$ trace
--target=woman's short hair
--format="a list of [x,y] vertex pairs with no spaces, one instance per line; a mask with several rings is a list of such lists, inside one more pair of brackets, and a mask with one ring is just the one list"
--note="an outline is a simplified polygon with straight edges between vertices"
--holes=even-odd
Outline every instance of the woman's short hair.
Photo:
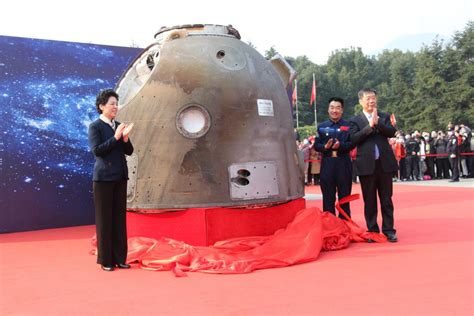
[[110,97],[115,97],[118,101],[119,99],[119,97],[117,93],[112,89],[105,89],[100,91],[96,98],[96,109],[99,114],[102,114],[102,110],[101,110],[99,105],[106,105]]

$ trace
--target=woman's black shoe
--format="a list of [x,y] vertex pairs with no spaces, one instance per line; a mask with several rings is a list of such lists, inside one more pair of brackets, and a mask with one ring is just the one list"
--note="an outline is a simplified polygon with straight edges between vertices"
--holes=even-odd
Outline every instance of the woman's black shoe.
[[119,269],[128,269],[132,267],[128,264],[124,264],[120,263],[116,265]]
[[102,270],[107,271],[114,271],[114,267],[111,265],[101,265]]

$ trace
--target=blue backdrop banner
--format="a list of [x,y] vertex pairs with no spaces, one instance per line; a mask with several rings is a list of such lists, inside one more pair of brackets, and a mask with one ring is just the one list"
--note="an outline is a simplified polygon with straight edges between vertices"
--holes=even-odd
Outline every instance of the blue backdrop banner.
[[90,224],[94,224],[94,210],[92,198],[92,170],[94,158],[88,147],[87,132],[89,123],[98,117],[95,107],[95,97],[101,88],[114,88],[122,73],[142,49],[0,36],[0,121],[1,125],[0,138],[0,233]]

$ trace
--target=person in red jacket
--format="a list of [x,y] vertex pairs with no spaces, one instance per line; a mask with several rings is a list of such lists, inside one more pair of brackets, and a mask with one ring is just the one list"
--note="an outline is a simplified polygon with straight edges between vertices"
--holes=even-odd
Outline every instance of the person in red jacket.
[[406,149],[405,147],[404,136],[400,133],[396,139],[394,146],[394,154],[399,166],[398,177],[401,180],[405,178],[405,167]]

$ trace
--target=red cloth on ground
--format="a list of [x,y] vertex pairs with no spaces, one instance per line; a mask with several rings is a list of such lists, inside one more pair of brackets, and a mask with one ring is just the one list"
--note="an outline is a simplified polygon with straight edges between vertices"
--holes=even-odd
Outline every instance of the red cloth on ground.
[[[128,252],[127,263],[138,262],[143,269],[160,271],[165,270],[172,270],[176,276],[186,276],[185,271],[194,271],[225,274],[246,273],[259,269],[282,267],[316,260],[321,250],[338,250],[348,247],[351,241],[362,242],[370,238],[379,242],[387,241],[383,234],[368,233],[350,219],[346,221],[334,216],[328,212],[322,212],[317,208],[310,208],[299,211],[292,222],[284,229],[280,229],[270,236],[256,236],[235,238],[218,242],[209,247],[192,246],[180,241],[167,238],[156,239],[141,237],[133,237],[128,239]],[[342,199],[336,206],[341,214],[345,214],[340,205],[359,198],[357,194]]]
[[317,258],[322,248],[323,238],[321,211],[315,208],[301,210],[292,222],[284,229],[279,230],[272,236],[259,236],[236,238],[220,242],[210,247],[195,247],[171,239],[163,238],[156,240],[137,237],[129,239],[129,255],[126,262],[139,262],[143,268],[153,270],[172,270],[175,266],[184,271],[196,271],[212,273],[248,273],[258,269],[281,267],[313,260]]

